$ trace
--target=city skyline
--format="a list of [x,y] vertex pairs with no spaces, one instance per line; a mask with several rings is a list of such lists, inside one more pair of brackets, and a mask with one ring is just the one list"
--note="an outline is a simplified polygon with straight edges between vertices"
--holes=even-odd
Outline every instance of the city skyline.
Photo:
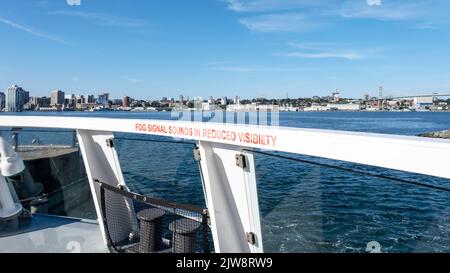
[[187,96],[217,97],[226,96],[285,98],[287,93],[291,97],[327,96],[330,91],[337,89],[347,97],[361,98],[366,93],[376,96],[379,85],[384,86],[386,94],[395,96],[450,91],[449,69],[450,55],[450,20],[446,15],[450,8],[450,2],[441,0],[420,1],[359,0],[353,1],[255,0],[243,1],[237,0],[185,1],[126,1],[118,0],[103,2],[84,0],[78,5],[69,5],[66,0],[43,1],[39,0],[5,0],[0,3],[0,33],[7,42],[0,45],[0,91],[16,83],[38,96],[47,96],[50,90],[60,89],[70,94],[109,92],[113,97],[120,98],[126,95],[138,98],[153,98]]

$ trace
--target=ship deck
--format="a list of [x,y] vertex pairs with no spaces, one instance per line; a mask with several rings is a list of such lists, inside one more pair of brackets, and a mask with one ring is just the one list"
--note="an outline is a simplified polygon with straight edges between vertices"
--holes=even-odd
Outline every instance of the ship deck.
[[35,214],[33,218],[26,223],[21,223],[19,229],[12,234],[8,234],[4,232],[0,232],[0,253],[67,253],[71,252],[86,253],[102,253],[109,252],[103,240],[100,228],[96,221],[54,216]]

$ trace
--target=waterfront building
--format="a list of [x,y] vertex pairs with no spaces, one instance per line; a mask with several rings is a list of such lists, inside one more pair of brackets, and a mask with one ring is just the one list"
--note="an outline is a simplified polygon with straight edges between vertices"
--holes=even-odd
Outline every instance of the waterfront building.
[[42,98],[40,97],[32,96],[34,97],[30,97],[29,102],[26,104],[28,104],[28,108],[31,109],[36,109],[37,107],[41,107],[42,103]]
[[416,105],[428,106],[433,104],[434,102],[434,100],[432,96],[427,96],[429,97],[415,97],[413,100],[413,104]]
[[124,96],[122,99],[122,107],[126,108],[129,107],[130,107],[131,102],[131,98],[128,96]]
[[59,106],[64,104],[65,100],[65,93],[63,91],[59,90],[56,90],[51,93],[51,103],[50,101],[51,106]]
[[100,105],[105,105],[109,104],[109,93],[103,93],[98,96],[97,103]]
[[7,89],[6,96],[6,101],[5,108],[6,106],[6,111],[13,112],[19,112],[23,110],[23,106],[29,101],[29,92],[28,92],[24,90],[20,87],[16,85],[13,85]]
[[72,95],[65,95],[64,105],[68,106],[66,107],[74,108],[76,104],[76,98],[74,94],[70,94]]
[[2,111],[5,107],[6,101],[6,97],[5,93],[1,92],[0,93],[0,111]]
[[90,104],[94,104],[95,102],[95,96],[93,95],[88,95],[87,97],[87,101],[84,103]]
[[357,111],[361,110],[361,108],[360,104],[355,104],[351,103],[341,104],[340,104],[331,103],[327,104],[327,110],[331,110],[346,111]]
[[227,105],[228,103],[228,99],[225,95],[225,97],[222,97],[221,102],[222,105]]
[[337,91],[332,93],[331,98],[332,102],[339,102],[340,100],[340,93]]

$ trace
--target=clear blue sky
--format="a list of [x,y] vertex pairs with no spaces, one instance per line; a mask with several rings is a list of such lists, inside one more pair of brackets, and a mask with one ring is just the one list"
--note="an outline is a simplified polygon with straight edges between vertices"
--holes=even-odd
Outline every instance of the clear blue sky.
[[377,95],[378,86],[382,85],[388,94],[397,95],[416,94],[428,92],[450,92],[450,0],[197,0],[80,0],[14,0],[0,0],[0,90],[6,89],[9,85],[18,84],[35,95],[48,95],[52,89],[61,89],[67,93],[97,94],[104,90],[117,97],[127,94],[133,97],[147,99],[151,98],[187,96],[239,96],[247,98],[260,96],[282,98],[288,93],[290,97],[325,95],[338,88],[344,97],[360,97],[365,93]]

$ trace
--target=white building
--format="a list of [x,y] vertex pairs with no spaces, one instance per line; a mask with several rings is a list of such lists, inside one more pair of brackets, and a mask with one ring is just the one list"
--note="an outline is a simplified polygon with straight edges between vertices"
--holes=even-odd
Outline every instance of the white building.
[[6,111],[13,112],[19,112],[23,110],[23,106],[29,101],[29,92],[25,91],[20,87],[16,85],[13,85],[7,89],[6,96]]
[[432,105],[434,101],[433,97],[431,96],[427,97],[415,97],[413,101],[414,101],[414,105],[420,104],[421,105]]
[[321,106],[323,105],[313,103],[310,107],[306,107],[305,106],[304,111],[329,111],[330,109],[326,106]]
[[340,100],[340,94],[337,90],[336,92],[333,92],[331,98],[333,102],[339,102]]
[[359,111],[361,108],[360,104],[356,104],[348,103],[346,104],[328,104],[327,107],[330,110],[347,111]]
[[65,101],[65,93],[63,91],[59,90],[56,90],[51,93],[51,104],[52,106],[59,105],[63,105]]

